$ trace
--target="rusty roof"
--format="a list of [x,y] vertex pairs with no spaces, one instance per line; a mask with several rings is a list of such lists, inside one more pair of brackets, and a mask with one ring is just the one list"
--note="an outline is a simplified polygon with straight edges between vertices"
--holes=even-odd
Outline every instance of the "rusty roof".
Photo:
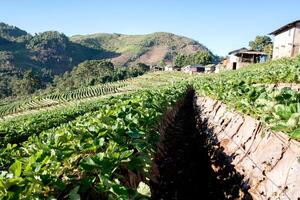
[[271,35],[276,35],[283,32],[284,31],[293,27],[299,22],[300,22],[300,20],[295,20],[297,21],[294,21],[281,27],[278,29],[277,29],[274,31],[268,34]]

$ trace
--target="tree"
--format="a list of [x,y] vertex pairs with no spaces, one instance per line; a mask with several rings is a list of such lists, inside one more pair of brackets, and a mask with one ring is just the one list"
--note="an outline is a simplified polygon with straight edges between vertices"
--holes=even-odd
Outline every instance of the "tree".
[[[264,50],[269,49],[270,49],[270,45],[272,45],[272,41],[270,37],[266,36],[255,36],[257,37],[253,40],[255,41],[250,41],[249,44],[250,48],[253,50],[264,52]],[[266,53],[268,53],[267,51]]]
[[110,61],[102,60],[89,60],[81,63],[76,67],[72,70],[71,75],[74,80],[78,86],[84,86],[93,85],[106,82],[111,81],[114,70],[114,65]]
[[186,58],[187,56],[183,54],[179,53],[178,56],[177,54],[174,60],[174,64],[177,66],[181,67],[185,66]]
[[28,95],[33,93],[38,89],[39,89],[40,82],[37,76],[33,74],[34,73],[30,70],[26,71],[25,71],[22,79],[16,79],[12,81],[12,91],[15,96],[21,96]]
[[213,59],[212,55],[209,52],[199,51],[194,54],[192,56],[191,61],[192,59],[192,64],[199,64],[206,65],[211,63]]
[[166,65],[167,64],[163,61],[165,60],[161,60],[158,65],[160,68],[164,68]]
[[150,66],[147,65],[143,63],[137,63],[137,67],[141,69],[142,71],[146,72],[150,70]]
[[270,44],[265,46],[263,50],[268,56],[270,58],[272,56],[273,52],[273,45],[271,42]]
[[203,51],[199,51],[197,52],[189,55],[179,54],[175,57],[174,62],[176,66],[182,67],[188,65],[193,65],[197,64],[206,65],[212,63],[214,59],[214,56],[209,52]]

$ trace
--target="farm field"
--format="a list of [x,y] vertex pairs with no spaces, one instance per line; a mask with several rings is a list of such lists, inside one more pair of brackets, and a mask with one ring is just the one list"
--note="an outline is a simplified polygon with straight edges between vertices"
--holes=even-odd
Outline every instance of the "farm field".
[[[135,199],[191,197],[199,192],[199,188],[210,198],[233,198],[250,197],[246,190],[239,188],[237,194],[232,192],[235,185],[241,185],[241,181],[236,172],[224,166],[224,171],[220,174],[208,167],[217,160],[212,147],[206,146],[207,138],[196,126],[196,115],[193,105],[194,96],[206,96],[223,102],[231,108],[243,114],[251,116],[261,121],[263,125],[273,130],[283,132],[296,141],[300,139],[300,93],[292,88],[269,87],[273,85],[287,83],[300,84],[300,57],[293,59],[284,59],[251,66],[235,71],[204,75],[190,75],[178,72],[163,72],[149,73],[142,76],[124,81],[82,89],[61,94],[52,94],[34,99],[15,102],[0,106],[3,118],[0,122],[0,198],[5,199],[78,199],[82,197],[89,199]],[[197,181],[206,176],[212,177],[208,180]],[[225,193],[213,193],[218,188]],[[201,155],[203,160],[194,158]],[[170,167],[176,165],[176,170]],[[216,181],[220,176],[222,181]],[[190,184],[196,187],[186,187]]]

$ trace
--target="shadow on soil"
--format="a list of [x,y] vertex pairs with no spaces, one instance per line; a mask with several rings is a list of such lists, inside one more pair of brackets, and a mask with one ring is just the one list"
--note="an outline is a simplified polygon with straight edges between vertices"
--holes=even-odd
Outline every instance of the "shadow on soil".
[[150,183],[151,189],[152,199],[170,200],[208,199],[208,200],[229,199],[252,199],[248,192],[248,188],[247,184],[243,182],[243,178],[239,173],[235,171],[234,166],[229,164],[229,158],[218,146],[213,138],[208,138],[206,134],[211,130],[207,130],[206,122],[199,122],[196,116],[200,115],[196,112],[193,105],[194,91],[191,90],[182,103],[172,120],[165,120],[168,122],[163,131],[161,131],[161,136],[156,155],[152,167],[152,175]]

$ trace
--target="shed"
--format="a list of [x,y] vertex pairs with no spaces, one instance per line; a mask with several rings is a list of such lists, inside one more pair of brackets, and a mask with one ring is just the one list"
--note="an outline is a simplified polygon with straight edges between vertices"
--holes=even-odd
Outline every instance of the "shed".
[[235,70],[250,64],[257,63],[265,62],[267,57],[267,53],[251,50],[246,49],[248,48],[242,48],[229,52],[226,64],[226,68]]

